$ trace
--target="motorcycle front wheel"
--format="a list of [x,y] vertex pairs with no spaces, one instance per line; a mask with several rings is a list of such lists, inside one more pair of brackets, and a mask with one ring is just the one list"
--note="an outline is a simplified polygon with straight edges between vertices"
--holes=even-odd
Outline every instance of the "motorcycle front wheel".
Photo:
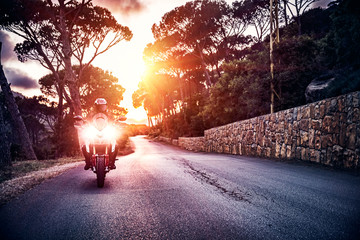
[[100,189],[101,188],[104,186],[105,174],[105,157],[101,156],[98,156],[97,159],[96,164],[97,162],[96,176],[97,174],[97,185]]

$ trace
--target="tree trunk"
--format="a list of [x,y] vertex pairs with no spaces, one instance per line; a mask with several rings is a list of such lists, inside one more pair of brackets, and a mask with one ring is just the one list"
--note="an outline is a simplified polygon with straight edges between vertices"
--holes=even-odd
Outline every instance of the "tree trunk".
[[[21,143],[22,149],[24,153],[26,158],[29,160],[36,160],[37,158],[33,149],[28,132],[18,109],[18,107],[16,103],[9,84],[8,83],[1,64],[1,57],[0,60],[0,80],[1,88],[3,92],[5,98],[5,102],[14,124],[15,132],[18,133]],[[1,52],[1,48],[2,44],[0,41],[0,54]]]
[[199,51],[201,63],[202,69],[204,71],[205,75],[206,81],[209,87],[213,85],[213,82],[211,80],[210,75],[205,62],[204,56],[202,50],[198,44],[197,46]]
[[10,146],[6,133],[6,127],[5,122],[4,120],[1,105],[0,107],[0,135],[1,139],[0,144],[0,167],[8,165],[12,164],[11,163]]
[[73,109],[75,115],[82,115],[80,97],[78,84],[77,79],[72,67],[71,56],[72,58],[72,52],[70,40],[70,34],[66,22],[66,17],[65,4],[63,0],[59,2],[60,6],[59,23],[59,29],[61,33],[62,50],[63,56],[65,74],[65,78],[68,82],[68,85],[72,102],[70,104],[72,105]]
[[288,21],[287,12],[286,8],[287,10],[287,0],[282,1],[284,2],[284,7],[283,12],[284,16],[285,26],[288,26]]

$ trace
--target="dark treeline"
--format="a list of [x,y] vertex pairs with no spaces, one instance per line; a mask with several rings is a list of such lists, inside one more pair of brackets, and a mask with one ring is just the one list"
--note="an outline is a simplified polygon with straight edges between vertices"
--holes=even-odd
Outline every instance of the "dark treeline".
[[[165,14],[159,23],[153,25],[152,30],[155,40],[144,49],[144,59],[148,65],[148,69],[137,90],[133,95],[133,103],[135,107],[143,105],[148,115],[150,125],[154,126],[153,133],[166,135],[170,137],[202,135],[205,129],[261,115],[270,113],[269,5],[269,0],[236,1],[230,6],[225,1],[205,0],[196,0],[179,7]],[[331,2],[326,10],[318,8],[309,10],[309,6],[296,6],[299,11],[295,12],[293,4],[303,1],[279,1],[280,41],[274,48],[276,91],[275,111],[281,110],[353,91],[360,90],[360,64],[360,10],[356,0],[339,0]],[[256,33],[249,36],[250,29]],[[319,85],[328,87],[319,90]],[[316,1],[305,1],[310,4]]]

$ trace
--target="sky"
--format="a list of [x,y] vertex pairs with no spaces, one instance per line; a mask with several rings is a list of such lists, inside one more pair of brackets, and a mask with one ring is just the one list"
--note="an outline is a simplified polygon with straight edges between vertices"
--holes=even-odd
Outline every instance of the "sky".
[[[144,70],[144,64],[142,60],[142,54],[146,45],[154,41],[151,30],[152,25],[160,22],[162,16],[176,7],[184,4],[189,0],[93,0],[94,5],[99,5],[109,9],[120,24],[124,26],[128,26],[133,33],[133,37],[130,42],[123,41],[118,44],[102,55],[96,58],[93,65],[109,71],[120,80],[119,82],[126,90],[121,106],[127,108],[129,112],[127,115],[128,123],[146,123],[146,114],[143,108],[134,109],[132,105],[132,94],[137,88],[138,84],[141,80],[142,71]],[[21,38],[6,32],[0,31],[0,39],[3,43],[3,47],[1,56],[1,60],[7,78],[10,83],[13,90],[21,93],[26,96],[30,97],[36,95],[41,95],[40,87],[37,82],[43,76],[49,73],[48,71],[35,61],[29,61],[22,63],[18,61],[16,55],[13,51],[16,42],[22,42]],[[321,0],[313,7],[326,7],[330,0]],[[234,0],[226,0],[230,3]]]

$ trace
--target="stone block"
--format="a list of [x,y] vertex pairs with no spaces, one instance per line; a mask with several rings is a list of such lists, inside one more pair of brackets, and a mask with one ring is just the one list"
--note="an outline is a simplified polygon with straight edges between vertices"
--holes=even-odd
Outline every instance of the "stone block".
[[332,128],[332,116],[325,116],[322,122],[322,132],[325,133],[331,133],[333,132],[331,126]]
[[335,113],[332,119],[331,125],[331,129],[332,133],[336,133],[338,134],[340,130],[340,115],[339,113]]
[[330,134],[326,134],[328,135],[322,135],[320,138],[322,148],[325,148],[333,146],[332,135]]
[[354,123],[359,122],[360,118],[360,113],[359,108],[354,108],[353,111],[352,119],[352,123]]
[[302,106],[301,109],[301,115],[300,119],[306,119],[310,118],[310,107],[308,106]]
[[308,161],[309,161],[309,151],[308,149],[303,147],[302,149],[301,147],[301,160]]
[[319,118],[320,116],[320,119],[324,118],[325,114],[325,105],[323,104],[321,104],[319,108],[320,114]]
[[270,147],[266,147],[265,150],[265,156],[269,158],[271,157],[271,148]]
[[349,150],[345,150],[343,154],[344,156],[344,163],[343,163],[345,168],[351,168],[355,169],[357,166],[357,157],[355,151]]
[[283,122],[285,119],[285,111],[282,111],[277,113],[278,115],[278,122]]
[[332,147],[332,151],[331,155],[332,155],[331,165],[337,167],[342,167],[343,165],[343,154],[344,150],[341,146],[337,145],[335,145]]
[[327,165],[332,166],[332,162],[333,152],[331,147],[328,147],[326,151],[326,158],[324,160],[323,164]]
[[293,126],[293,131],[298,131],[299,129],[299,122],[298,121],[294,121]]
[[295,150],[295,158],[297,159],[301,159],[301,147],[296,147]]
[[345,102],[346,106],[347,107],[351,107],[353,104],[353,98],[351,94],[347,94],[349,95],[346,95],[346,101],[345,99],[346,103]]
[[337,113],[338,108],[337,99],[335,98],[331,100],[329,104],[327,101],[327,114],[330,114],[331,115],[335,113],[336,111]]
[[345,110],[345,101],[344,97],[340,97],[338,100],[338,111],[340,112],[344,112]]
[[273,132],[270,133],[270,138],[271,142],[276,142],[276,134]]
[[322,149],[324,150],[321,150],[320,161],[322,164],[325,164],[326,160],[326,150]]
[[276,158],[280,158],[281,152],[281,144],[277,142],[275,146],[275,156]]
[[298,114],[298,108],[294,108],[292,116],[293,121],[297,120]]
[[246,138],[246,142],[249,144],[255,143],[254,142],[254,132],[251,130],[247,132]]
[[320,163],[320,160],[321,152],[317,150],[311,149],[310,150],[310,161]]
[[348,109],[347,107],[347,117],[346,122],[349,124],[351,124],[353,120],[354,111],[353,108],[349,107]]
[[320,130],[321,128],[322,120],[311,120],[311,124],[310,127],[315,130]]
[[316,120],[320,119],[320,114],[319,103],[317,103],[314,107],[314,119],[316,119]]
[[281,149],[281,158],[286,158],[286,151],[287,149],[285,144],[282,144]]
[[309,119],[301,119],[299,123],[299,129],[304,131],[308,131],[309,129]]
[[314,119],[315,117],[315,104],[311,103],[313,104],[310,104],[309,108],[310,112],[310,118]]
[[228,145],[224,144],[222,147],[222,152],[227,154],[230,153],[230,147]]
[[287,123],[286,129],[289,134],[292,134],[294,127],[293,129],[293,125],[294,124],[290,123],[288,125]]
[[256,156],[257,150],[257,146],[255,143],[251,145],[251,154],[252,156]]
[[282,133],[283,133],[285,129],[285,125],[284,121],[282,121],[277,124],[277,128],[276,131]]
[[347,125],[345,123],[341,123],[340,126],[339,140],[338,143],[340,146],[345,147],[346,143],[346,137]]
[[360,107],[359,104],[359,94],[360,93],[356,92],[354,93],[353,94],[353,107],[355,108],[359,108]]
[[294,149],[291,145],[287,145],[286,148],[286,157],[287,159],[291,159],[294,158],[294,153],[295,155]]
[[356,126],[355,124],[351,124],[347,127],[346,134],[346,146],[348,149],[355,150],[356,148],[356,138],[357,140],[356,131]]
[[310,129],[309,132],[309,148],[315,148],[315,131],[314,129]]
[[245,144],[241,144],[241,149],[240,147],[241,151],[241,155],[247,155],[247,150],[246,152],[247,149]]
[[315,133],[314,144],[314,148],[318,150],[320,150],[322,146],[321,145],[321,138],[320,131],[316,131]]
[[276,142],[281,143],[285,142],[283,140],[283,134],[281,133],[277,133],[275,134],[276,138]]
[[287,133],[287,131],[284,135],[284,143],[287,145],[292,145],[293,141],[293,138],[291,133]]
[[256,155],[257,156],[263,157],[264,153],[263,155],[263,148],[261,146],[257,146]]
[[300,145],[304,147],[308,147],[309,145],[309,133],[305,131],[300,131]]

